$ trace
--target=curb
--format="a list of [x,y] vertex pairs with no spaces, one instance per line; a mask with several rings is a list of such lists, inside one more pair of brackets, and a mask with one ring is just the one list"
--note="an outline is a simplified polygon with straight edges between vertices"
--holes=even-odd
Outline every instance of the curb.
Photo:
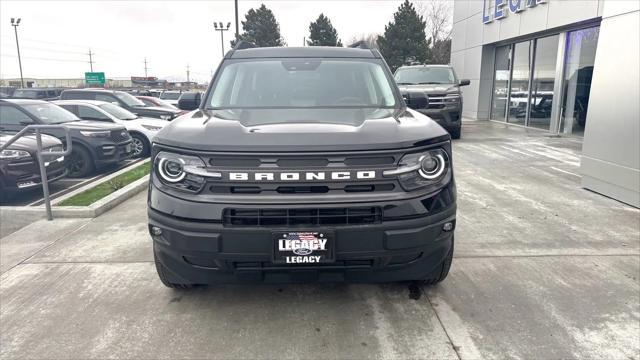
[[[98,216],[113,208],[147,188],[149,181],[149,175],[145,175],[145,176],[131,183],[109,195],[95,202],[88,206],[52,206],[52,211],[54,218],[93,218]],[[46,210],[42,206],[41,211]]]

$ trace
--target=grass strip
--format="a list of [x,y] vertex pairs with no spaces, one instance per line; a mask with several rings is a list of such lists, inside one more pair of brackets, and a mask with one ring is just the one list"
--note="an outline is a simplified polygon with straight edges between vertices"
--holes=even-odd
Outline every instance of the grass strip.
[[150,162],[147,162],[113,178],[92,188],[86,190],[61,202],[56,206],[87,206],[95,202],[133,182],[141,178],[150,173]]

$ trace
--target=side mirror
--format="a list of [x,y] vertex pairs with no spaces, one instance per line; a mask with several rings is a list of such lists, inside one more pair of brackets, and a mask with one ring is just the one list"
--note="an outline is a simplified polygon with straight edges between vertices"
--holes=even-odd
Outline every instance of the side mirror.
[[185,92],[181,94],[181,95],[178,101],[178,108],[182,110],[187,110],[189,111],[197,109],[200,105],[202,98],[201,92]]
[[459,86],[466,86],[470,85],[470,80],[468,79],[462,79],[461,81],[460,79]]

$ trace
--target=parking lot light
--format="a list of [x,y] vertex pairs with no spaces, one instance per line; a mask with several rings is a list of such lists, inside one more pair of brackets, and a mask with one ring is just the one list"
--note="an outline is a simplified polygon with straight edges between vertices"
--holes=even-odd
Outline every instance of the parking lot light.
[[14,28],[15,35],[16,41],[17,51],[19,63],[20,76],[21,80],[21,88],[24,88],[23,71],[22,73],[21,58],[19,45],[17,29],[21,21],[21,18],[11,18],[11,24]]
[[213,23],[214,27],[215,32],[216,31],[220,31],[221,35],[221,43],[222,57],[224,57],[224,31],[228,31],[231,25],[231,22],[228,22],[225,27],[223,23],[224,22],[215,22]]

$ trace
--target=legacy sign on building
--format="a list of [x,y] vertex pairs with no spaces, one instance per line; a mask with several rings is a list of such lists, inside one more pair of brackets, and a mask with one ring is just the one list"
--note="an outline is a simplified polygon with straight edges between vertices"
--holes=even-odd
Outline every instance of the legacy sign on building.
[[[483,0],[483,23],[486,24],[491,23],[494,19],[497,20],[501,19],[507,16],[508,12],[515,14],[530,8],[536,7],[537,5],[546,3],[548,0]],[[494,4],[492,13],[490,8],[492,3]]]

